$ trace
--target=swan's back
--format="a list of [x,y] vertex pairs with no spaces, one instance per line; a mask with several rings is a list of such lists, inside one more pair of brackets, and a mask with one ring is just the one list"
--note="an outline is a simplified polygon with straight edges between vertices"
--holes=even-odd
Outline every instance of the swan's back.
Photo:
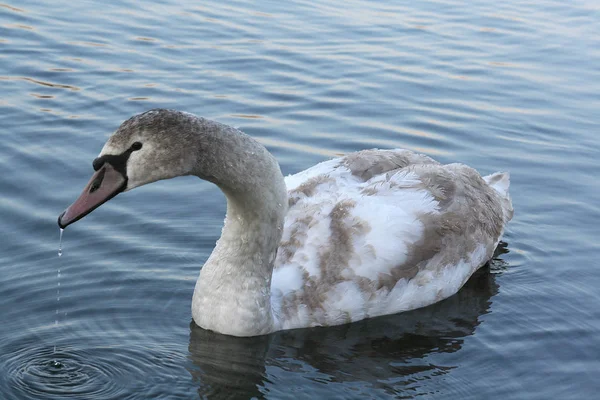
[[272,303],[278,329],[323,325],[335,325],[426,306],[455,294],[472,273],[491,258],[501,236],[506,222],[512,218],[512,206],[508,192],[509,174],[499,173],[483,178],[473,168],[460,164],[442,165],[429,157],[406,150],[367,150],[322,163],[286,179],[289,196],[289,209],[285,222],[282,240],[278,250],[272,281]]

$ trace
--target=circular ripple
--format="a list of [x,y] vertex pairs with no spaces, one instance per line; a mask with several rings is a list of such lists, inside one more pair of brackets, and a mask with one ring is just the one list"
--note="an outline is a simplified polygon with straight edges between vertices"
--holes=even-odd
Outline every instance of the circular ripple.
[[44,349],[30,347],[4,355],[3,370],[4,375],[17,398],[47,398],[53,396],[57,398],[64,398],[68,397],[92,399],[97,398],[120,398],[127,392],[131,393],[136,376],[143,376],[144,356],[130,349],[118,348],[88,348],[81,350],[67,348],[62,350]]

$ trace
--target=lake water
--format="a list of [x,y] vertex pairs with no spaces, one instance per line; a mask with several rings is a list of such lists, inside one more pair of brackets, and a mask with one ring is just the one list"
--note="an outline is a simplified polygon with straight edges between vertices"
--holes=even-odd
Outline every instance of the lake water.
[[[295,398],[574,398],[594,398],[600,389],[600,264],[598,260],[600,224],[600,4],[596,0],[554,1],[426,1],[407,3],[349,0],[272,2],[226,1],[189,2],[168,0],[156,4],[126,0],[112,2],[0,0],[0,225],[0,399]],[[129,116],[156,107],[179,109],[231,124],[256,137],[276,155],[285,174],[295,173],[330,157],[365,148],[406,148],[423,152],[443,162],[465,162],[485,174],[509,169],[515,216],[492,263],[475,274],[457,295],[424,309],[333,328],[290,331],[257,338],[238,339],[204,331],[191,323],[190,302],[198,272],[219,237],[225,210],[224,198],[215,186],[192,177],[160,182],[119,196],[64,232],[63,256],[59,258],[57,216],[76,198],[92,173],[91,163],[112,131]]]

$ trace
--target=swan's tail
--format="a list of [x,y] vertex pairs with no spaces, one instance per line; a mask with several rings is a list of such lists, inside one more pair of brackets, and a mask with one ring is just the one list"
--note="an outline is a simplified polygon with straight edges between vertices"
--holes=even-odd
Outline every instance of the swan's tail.
[[502,202],[502,206],[504,217],[505,223],[512,219],[514,213],[513,209],[512,202],[509,192],[510,180],[510,174],[507,172],[496,172],[496,173],[483,177],[483,178],[487,184],[497,191],[501,198]]

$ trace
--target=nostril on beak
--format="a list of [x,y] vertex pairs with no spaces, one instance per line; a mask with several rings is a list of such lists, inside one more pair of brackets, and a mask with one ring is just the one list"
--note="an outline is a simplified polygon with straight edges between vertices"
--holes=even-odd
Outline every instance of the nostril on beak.
[[98,176],[94,180],[90,186],[88,193],[93,193],[99,189],[101,185],[105,175],[106,171],[106,169],[102,169],[98,174]]
[[91,186],[89,190],[89,193],[92,193],[96,191],[100,186],[100,182],[97,181],[99,180],[95,180]]

